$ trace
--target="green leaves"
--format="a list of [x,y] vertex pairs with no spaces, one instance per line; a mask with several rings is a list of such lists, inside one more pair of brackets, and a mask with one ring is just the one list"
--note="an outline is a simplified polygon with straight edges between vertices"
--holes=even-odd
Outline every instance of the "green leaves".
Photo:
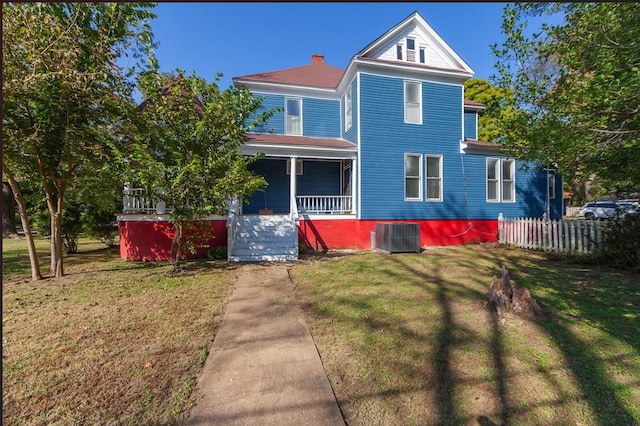
[[[520,3],[505,6],[503,18],[503,31],[505,39],[500,46],[493,46],[498,74],[496,78],[499,86],[510,89],[513,93],[517,111],[503,117],[504,143],[517,157],[558,163],[563,174],[578,186],[597,175],[606,191],[640,190],[640,174],[633,162],[621,162],[622,158],[640,158],[640,72],[640,3]],[[530,34],[530,23],[543,19],[561,23],[554,24],[547,22],[540,26],[540,31]]]

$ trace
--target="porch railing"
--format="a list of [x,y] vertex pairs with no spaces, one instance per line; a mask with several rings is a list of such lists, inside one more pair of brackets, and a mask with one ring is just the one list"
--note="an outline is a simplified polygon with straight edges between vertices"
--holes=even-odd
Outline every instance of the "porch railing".
[[123,213],[130,214],[140,213],[145,214],[153,213],[162,214],[166,213],[168,209],[164,201],[157,201],[148,196],[146,189],[142,188],[133,188],[126,184],[125,185],[123,191]]
[[300,213],[333,214],[349,214],[353,213],[352,208],[352,196],[297,196],[297,205]]

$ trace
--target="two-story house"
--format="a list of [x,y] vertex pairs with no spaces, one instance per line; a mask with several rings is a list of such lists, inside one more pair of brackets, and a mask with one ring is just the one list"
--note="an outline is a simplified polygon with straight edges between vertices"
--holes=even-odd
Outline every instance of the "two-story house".
[[[313,54],[309,64],[294,68],[234,77],[234,86],[246,85],[255,96],[264,98],[263,108],[281,107],[264,128],[251,133],[242,151],[247,155],[264,154],[264,158],[251,165],[254,171],[264,176],[269,184],[266,190],[254,194],[245,202],[234,203],[235,213],[228,218],[211,218],[217,243],[228,243],[230,260],[284,260],[297,258],[298,243],[315,249],[370,248],[376,224],[400,222],[417,224],[420,246],[496,242],[498,214],[513,217],[562,217],[562,180],[542,164],[520,162],[501,154],[498,145],[477,140],[477,118],[485,106],[464,98],[464,82],[475,73],[415,11],[353,56],[345,70],[327,64],[323,55]],[[134,258],[133,253],[146,252],[134,241],[136,232],[130,229],[124,236],[123,258]],[[119,218],[121,225],[121,241],[127,226],[125,214]]]

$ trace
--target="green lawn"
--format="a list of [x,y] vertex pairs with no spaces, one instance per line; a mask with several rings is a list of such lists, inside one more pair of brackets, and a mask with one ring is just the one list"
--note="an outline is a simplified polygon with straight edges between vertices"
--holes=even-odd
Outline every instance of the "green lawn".
[[[583,267],[547,258],[539,253],[478,246],[430,249],[420,254],[394,254],[368,253],[296,266],[290,271],[298,296],[305,304],[306,318],[347,422],[351,425],[391,424],[581,424],[585,425],[640,424],[640,275]],[[528,287],[549,316],[548,320],[537,323],[512,317],[500,323],[483,303],[493,275],[499,275],[502,263],[508,267],[514,285]]]
[[[640,275],[576,265],[532,252],[479,246],[428,249],[420,254],[306,255],[290,269],[294,288],[348,425],[533,424],[640,425]],[[173,275],[169,263],[124,262],[117,252],[93,241],[80,240],[79,253],[66,258],[67,277],[31,283],[24,241],[4,240],[3,249],[3,424],[121,424],[152,425],[177,423],[193,403],[192,392],[234,286],[234,268],[239,266],[219,261],[187,261],[185,273]],[[550,317],[538,324],[514,317],[500,323],[483,302],[493,275],[498,274],[503,263],[509,268],[513,285],[528,287]],[[48,269],[48,241],[37,241],[44,272]]]

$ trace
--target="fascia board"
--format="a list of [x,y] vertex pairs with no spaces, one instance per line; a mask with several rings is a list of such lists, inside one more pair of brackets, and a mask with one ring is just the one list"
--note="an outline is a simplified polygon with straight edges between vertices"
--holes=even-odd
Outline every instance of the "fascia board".
[[318,147],[309,147],[293,145],[249,144],[245,143],[241,148],[243,155],[256,155],[263,152],[267,157],[271,156],[286,157],[295,156],[305,158],[340,159],[349,159],[356,158],[357,147],[342,149],[339,150],[330,148]]
[[250,91],[269,92],[276,94],[292,95],[330,99],[338,99],[337,90],[334,88],[321,88],[295,85],[264,82],[260,82],[241,80],[234,80],[235,87],[246,86]]

